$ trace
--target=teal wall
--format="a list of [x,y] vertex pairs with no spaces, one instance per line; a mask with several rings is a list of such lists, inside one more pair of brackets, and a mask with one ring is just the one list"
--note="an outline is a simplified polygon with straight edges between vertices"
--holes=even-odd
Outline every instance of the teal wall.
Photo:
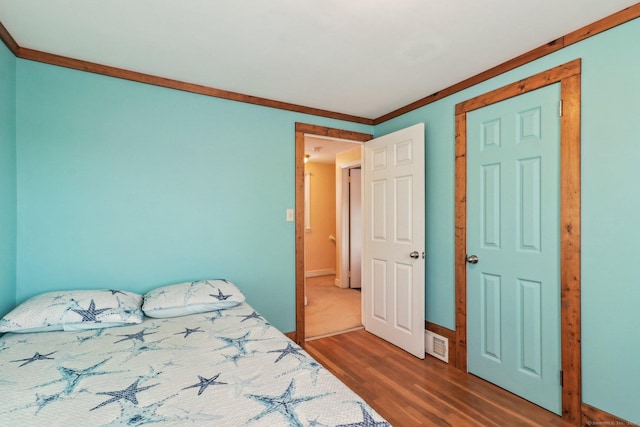
[[0,317],[9,311],[14,305],[16,301],[16,148],[16,106],[15,102],[16,90],[16,59],[4,44],[0,43]]
[[455,330],[454,247],[454,185],[455,107],[457,103],[577,58],[582,58],[582,230],[582,328],[583,402],[633,422],[640,423],[639,355],[640,351],[640,276],[634,257],[640,235],[638,184],[640,180],[640,127],[636,127],[640,114],[640,20],[637,19],[579,43],[476,86],[377,126],[374,133],[378,136],[420,122],[426,123],[426,196],[427,218],[426,230],[427,272],[426,312],[427,320]]
[[143,293],[160,285],[204,278],[228,278],[241,288],[253,306],[282,331],[295,331],[295,255],[294,222],[286,222],[286,209],[294,207],[294,130],[296,121],[372,133],[371,127],[245,104],[111,78],[19,59],[17,64],[18,192],[17,302],[44,291],[79,288],[122,288]]
[[[17,130],[12,120],[16,110],[3,99],[0,137],[1,173],[0,199],[11,209],[0,211],[1,229],[10,234],[0,239],[0,299],[21,301],[37,293],[54,289],[116,287],[144,292],[158,285],[204,277],[227,277],[244,290],[252,304],[281,330],[294,330],[294,224],[285,222],[285,210],[294,206],[294,122],[298,121],[382,135],[418,122],[426,123],[427,292],[426,319],[454,330],[454,182],[455,104],[578,57],[583,59],[582,90],[582,311],[583,402],[640,424],[639,364],[640,288],[633,256],[640,230],[634,214],[640,210],[636,187],[640,179],[640,130],[634,126],[640,114],[640,54],[640,20],[636,20],[373,128],[371,127],[205,97],[17,59],[17,96],[14,88],[16,60],[3,49],[0,53],[0,95],[16,96]],[[17,284],[14,288],[15,236],[16,130],[18,199]]]

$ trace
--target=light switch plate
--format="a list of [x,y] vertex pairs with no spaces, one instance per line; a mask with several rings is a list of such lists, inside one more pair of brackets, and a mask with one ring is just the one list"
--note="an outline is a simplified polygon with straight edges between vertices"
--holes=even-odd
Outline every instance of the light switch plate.
[[286,212],[286,221],[289,222],[293,222],[294,220],[294,210],[292,209],[287,209]]

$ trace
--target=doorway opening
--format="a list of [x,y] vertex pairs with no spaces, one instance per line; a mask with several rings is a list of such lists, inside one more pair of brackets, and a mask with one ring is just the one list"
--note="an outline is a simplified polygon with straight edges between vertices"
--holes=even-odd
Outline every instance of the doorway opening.
[[[326,154],[330,149],[323,150],[325,145],[350,142],[352,150],[357,147],[352,144],[371,140],[373,135],[306,124],[297,123],[295,136],[296,152],[296,213],[295,217],[296,237],[296,327],[295,340],[299,345],[303,345],[307,337],[306,324],[306,308],[311,302],[307,296],[307,279],[317,280],[314,277],[330,276],[330,290],[340,290],[344,284],[348,285],[348,281],[343,281],[342,256],[338,262],[338,256],[342,250],[342,215],[336,215],[339,210],[334,207],[341,201],[342,193],[333,195],[335,230],[334,234],[323,232],[318,236],[322,244],[330,243],[335,245],[334,256],[334,264],[335,276],[325,273],[331,273],[331,268],[326,268],[311,264],[307,265],[310,257],[306,256],[305,244],[315,229],[314,225],[319,218],[306,214],[305,205],[311,206],[311,198],[304,195],[313,197],[315,191],[313,170],[305,176],[305,164],[314,164],[314,147],[324,147],[315,153],[316,158],[321,157],[322,153]],[[334,189],[342,188],[335,183],[342,181],[336,170],[335,161],[333,167]],[[320,202],[321,208],[325,205],[332,205],[325,195],[324,203]],[[305,142],[308,137],[312,141],[309,145],[309,154]],[[347,291],[357,292],[347,288]],[[345,159],[342,163],[349,163]]]
[[304,138],[305,142],[304,172],[305,186],[305,227],[304,260],[306,341],[362,328],[361,303],[360,292],[355,289],[360,289],[361,225],[360,218],[361,196],[359,175],[361,160],[361,142],[306,134]]

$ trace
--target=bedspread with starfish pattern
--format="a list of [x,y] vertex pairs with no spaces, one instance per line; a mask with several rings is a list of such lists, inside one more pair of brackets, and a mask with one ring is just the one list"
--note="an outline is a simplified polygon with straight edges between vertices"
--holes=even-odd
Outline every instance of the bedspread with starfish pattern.
[[24,334],[7,334],[0,338],[0,426],[45,426],[137,426],[141,425],[180,426],[390,426],[374,410],[298,346],[286,337],[245,302],[233,308],[173,318],[157,319],[146,318],[141,324],[112,328],[74,332],[47,332]]

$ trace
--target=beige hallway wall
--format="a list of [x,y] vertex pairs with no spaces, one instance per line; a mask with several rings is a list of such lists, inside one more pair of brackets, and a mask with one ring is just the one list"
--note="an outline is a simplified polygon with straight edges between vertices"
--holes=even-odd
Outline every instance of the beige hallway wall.
[[336,245],[335,240],[331,240],[329,236],[336,237],[336,192],[335,169],[333,164],[309,162],[305,164],[305,173],[310,173],[310,229],[305,229],[305,272],[307,276],[335,274],[336,264]]

